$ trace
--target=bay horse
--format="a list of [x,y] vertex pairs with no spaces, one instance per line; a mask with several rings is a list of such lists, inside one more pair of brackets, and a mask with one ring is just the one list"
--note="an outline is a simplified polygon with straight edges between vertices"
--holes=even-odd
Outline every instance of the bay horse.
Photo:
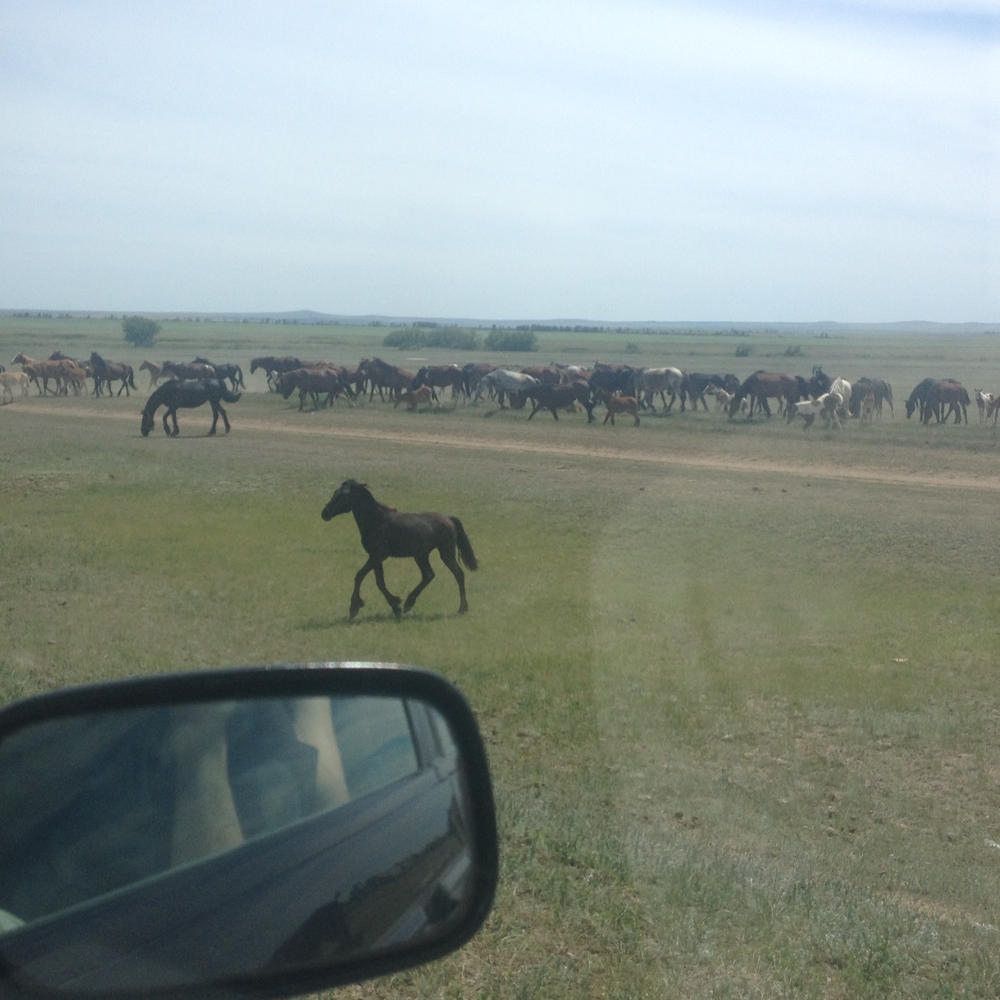
[[[220,401],[231,403],[237,402],[243,394],[230,392],[220,379],[169,380],[153,391],[146,403],[142,413],[141,428],[142,436],[146,437],[155,425],[155,413],[161,405],[166,407],[162,420],[164,431],[168,436],[176,437],[179,433],[176,412],[178,408],[194,408],[207,402],[211,405],[213,417],[209,436],[215,435],[219,415],[223,420],[226,433],[230,433],[230,424],[227,414]],[[167,420],[172,419],[172,432]]]
[[697,412],[699,401],[707,412],[708,406],[705,397],[706,392],[710,386],[733,394],[739,389],[740,383],[738,378],[733,374],[713,374],[690,372],[684,372],[682,378],[680,394],[681,400],[681,412],[685,412],[687,400],[690,399],[693,407]]
[[528,389],[525,393],[532,402],[532,410],[528,417],[529,421],[542,408],[550,411],[554,419],[558,421],[557,409],[569,409],[576,403],[580,403],[586,411],[588,423],[594,422],[593,410],[595,406],[589,383],[581,379],[556,385],[541,383]]
[[[470,570],[477,570],[478,563],[461,521],[456,517],[433,513],[405,513],[379,503],[364,484],[348,478],[336,490],[321,512],[324,522],[342,513],[352,512],[360,532],[362,544],[369,558],[356,574],[348,618],[352,621],[364,603],[360,595],[360,587],[368,573],[374,571],[376,582],[397,620],[413,606],[418,596],[435,576],[430,564],[430,554],[436,549],[458,584],[460,599],[459,614],[468,612],[464,575],[455,552]],[[403,603],[387,589],[382,562],[389,557],[414,558],[421,572],[421,579]]]
[[89,359],[90,369],[95,382],[94,395],[100,397],[105,384],[110,396],[113,382],[118,381],[122,383],[117,393],[119,397],[124,390],[129,397],[130,393],[129,388],[136,389],[133,367],[125,362],[115,362],[107,361],[95,351],[92,351]]
[[740,405],[745,396],[750,398],[749,420],[752,416],[755,405],[762,409],[767,417],[772,416],[767,398],[776,398],[789,404],[798,401],[803,395],[801,387],[797,378],[782,373],[770,373],[760,370],[746,378],[734,395],[730,404],[729,413],[730,419],[740,412]]
[[460,393],[464,393],[464,382],[462,370],[455,364],[446,364],[448,365],[423,366],[418,370],[408,389],[415,391],[423,385],[430,387],[433,398],[437,400],[436,389],[451,387],[453,400]]
[[226,363],[216,364],[200,356],[193,359],[193,363],[198,364],[204,364],[208,365],[214,369],[215,377],[229,381],[234,392],[245,387],[242,368],[237,363]]
[[[967,390],[958,382],[954,380],[936,380],[929,390],[923,414],[923,423],[927,424],[933,412],[938,413],[938,422],[946,422],[953,412],[955,416],[955,423],[968,423],[967,416],[967,408],[971,401]],[[945,406],[950,408],[945,415]]]

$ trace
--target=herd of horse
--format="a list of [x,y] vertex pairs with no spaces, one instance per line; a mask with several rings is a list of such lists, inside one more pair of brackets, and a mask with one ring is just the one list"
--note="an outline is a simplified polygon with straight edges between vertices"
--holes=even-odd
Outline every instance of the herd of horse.
[[[132,390],[137,390],[133,365],[125,362],[107,360],[94,350],[87,359],[72,358],[57,350],[46,359],[35,359],[20,351],[12,360],[11,364],[19,364],[29,383],[36,387],[39,396],[79,394],[89,391],[93,396],[112,395],[117,384],[117,395],[130,395]],[[214,364],[203,358],[197,358],[191,363],[177,363],[166,361],[160,364],[143,360],[139,371],[149,371],[149,389],[153,388],[161,378],[178,379],[218,379],[230,383],[233,391],[245,387],[242,369],[238,364]],[[88,390],[87,380],[92,380],[93,386]]]
[[[771,417],[775,411],[793,421],[800,413],[810,427],[815,407],[796,407],[796,403],[823,400],[824,406],[814,412],[824,416],[828,426],[841,426],[847,418],[858,418],[863,424],[882,417],[886,406],[894,416],[892,385],[882,378],[863,376],[852,383],[841,377],[832,378],[816,365],[809,377],[757,370],[741,382],[735,374],[690,372],[673,367],[637,367],[596,362],[589,368],[559,364],[511,369],[481,363],[426,365],[413,372],[375,358],[362,360],[355,369],[329,362],[307,362],[295,356],[261,356],[253,359],[250,372],[264,371],[269,388],[287,398],[298,390],[300,411],[311,398],[313,407],[330,406],[338,397],[390,400],[397,406],[405,402],[409,409],[440,404],[439,392],[450,392],[452,400],[478,401],[485,398],[496,401],[500,409],[530,409],[528,420],[544,409],[557,421],[562,410],[582,409],[593,423],[595,406],[606,406],[605,423],[614,421],[615,414],[626,412],[637,425],[641,411],[669,413],[679,400],[679,411],[709,409],[708,396],[731,418]],[[917,385],[906,402],[907,418],[917,411],[921,422],[968,421],[969,392],[954,379],[928,379]],[[1000,398],[976,390],[982,421],[997,420],[1000,413]]]
[[[807,376],[757,370],[741,381],[735,374],[691,372],[674,367],[637,367],[596,362],[588,368],[560,363],[508,369],[484,363],[425,365],[413,372],[376,358],[363,359],[353,369],[331,362],[309,362],[294,356],[269,355],[252,358],[250,372],[263,371],[269,389],[287,399],[297,392],[300,412],[310,400],[313,409],[332,405],[336,399],[386,400],[412,408],[440,405],[440,393],[449,392],[453,400],[494,400],[500,409],[529,409],[528,420],[544,409],[558,422],[560,412],[583,409],[589,422],[595,422],[595,407],[605,406],[604,423],[615,423],[615,414],[629,414],[638,426],[641,413],[670,413],[679,400],[679,411],[709,409],[708,398],[714,397],[716,408],[732,418],[771,417],[775,411],[791,421],[801,414],[807,429],[818,415],[835,428],[850,416],[864,423],[883,415],[885,406],[894,416],[892,387],[885,379],[865,376],[852,382],[827,375],[819,365]],[[42,361],[20,353],[13,358],[22,373],[0,373],[0,402],[9,402],[35,386],[39,395],[91,392],[94,396],[130,394],[137,384],[131,364],[107,360],[94,350],[86,360],[72,359],[58,351]],[[220,364],[198,356],[189,362],[142,362],[138,370],[149,372],[150,406],[167,406],[171,437],[176,433],[176,408],[212,404],[212,434],[220,415],[228,431],[228,418],[220,403],[236,401],[245,385],[242,368],[236,363]],[[925,378],[913,389],[905,404],[907,418],[916,414],[921,423],[968,422],[969,392],[955,378]],[[981,423],[1000,420],[1000,395],[974,390]],[[144,434],[153,423],[144,416]]]
[[[214,436],[219,416],[223,420],[226,432],[232,428],[221,402],[237,402],[242,394],[235,390],[244,385],[242,368],[236,364],[213,364],[202,357],[190,363],[165,362],[159,365],[144,360],[139,369],[149,371],[151,393],[143,408],[140,431],[146,437],[155,424],[155,415],[161,406],[166,408],[163,415],[163,429],[168,436],[178,437],[177,409],[210,404],[213,416],[209,434]],[[21,366],[21,372],[6,372],[0,364],[0,402],[12,402],[16,397],[28,397],[31,385],[36,386],[39,396],[79,394],[90,391],[96,397],[114,394],[115,384],[120,383],[116,394],[129,396],[136,386],[133,366],[125,362],[109,361],[93,350],[87,360],[73,359],[56,350],[48,359],[35,359],[20,351],[11,361]],[[93,380],[92,390],[87,387],[87,379]],[[161,385],[156,385],[161,379],[168,379]]]
[[[529,420],[544,409],[558,422],[560,411],[582,408],[592,423],[596,405],[606,406],[605,424],[625,412],[639,425],[641,409],[655,412],[657,399],[665,413],[680,399],[680,410],[709,408],[706,396],[714,396],[717,407],[730,417],[773,416],[772,405],[791,422],[801,415],[807,429],[818,419],[835,428],[852,415],[865,423],[881,415],[886,404],[894,416],[892,387],[882,379],[863,377],[852,382],[829,376],[817,365],[808,378],[758,370],[742,381],[730,373],[693,373],[674,368],[637,368],[596,362],[590,369],[558,364],[516,370],[476,364],[425,366],[412,373],[377,359],[364,359],[355,370],[329,363],[306,363],[295,357],[264,356],[252,359],[251,374],[262,369],[270,389],[287,399],[298,390],[300,411],[310,398],[315,409],[340,397],[390,400],[395,403],[438,402],[438,389],[469,400],[494,399],[500,408],[530,408]],[[396,619],[400,619],[434,578],[429,556],[436,550],[459,586],[459,614],[468,611],[464,570],[479,568],[471,543],[460,518],[435,512],[405,513],[378,502],[364,483],[345,479],[321,511],[324,522],[349,511],[354,517],[368,558],[355,575],[348,616],[352,621],[364,605],[360,587],[370,572]],[[155,427],[157,412],[163,407],[162,427],[169,438],[178,436],[177,410],[210,404],[213,416],[209,434],[214,436],[220,416],[228,434],[231,425],[222,403],[240,400],[244,374],[238,365],[215,365],[201,357],[187,363],[142,363],[140,370],[149,371],[151,392],[143,408],[140,429],[144,437]],[[26,396],[33,383],[40,395],[81,393],[92,378],[94,395],[130,393],[136,386],[131,365],[108,361],[94,351],[85,363],[58,354],[40,362],[21,352],[12,360],[22,372],[5,372],[0,364],[0,401],[13,400],[15,390]],[[921,422],[968,422],[969,392],[955,379],[925,378],[913,389],[905,404],[907,419],[917,413]],[[414,558],[422,577],[403,601],[386,586],[383,564],[387,558]],[[981,423],[1000,417],[1000,395],[975,390]]]

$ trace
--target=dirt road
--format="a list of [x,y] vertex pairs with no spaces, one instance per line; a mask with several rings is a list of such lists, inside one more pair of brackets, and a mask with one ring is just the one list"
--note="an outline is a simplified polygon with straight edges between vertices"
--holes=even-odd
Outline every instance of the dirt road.
[[[240,416],[234,431],[247,430],[271,434],[327,437],[333,439],[375,440],[432,447],[466,448],[478,452],[488,451],[505,454],[532,454],[601,459],[610,462],[632,462],[678,468],[697,468],[739,472],[756,472],[801,478],[864,481],[875,483],[1000,492],[1000,464],[990,455],[981,475],[957,474],[950,470],[939,473],[923,471],[902,472],[886,469],[842,466],[812,461],[807,464],[732,457],[681,455],[643,448],[641,442],[634,447],[609,448],[550,440],[535,442],[469,436],[461,433],[430,433],[422,430],[372,429],[331,425],[318,426],[301,423],[292,424]],[[18,410],[40,415],[85,417],[89,419],[136,423],[135,412],[110,411],[95,401],[74,400],[70,415],[65,402],[57,404],[32,399],[16,405]]]

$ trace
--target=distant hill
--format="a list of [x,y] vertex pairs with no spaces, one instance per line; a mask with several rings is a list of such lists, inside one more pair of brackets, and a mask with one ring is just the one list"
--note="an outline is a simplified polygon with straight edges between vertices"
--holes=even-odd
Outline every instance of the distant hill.
[[[919,334],[936,335],[952,333],[970,334],[1000,333],[1000,321],[993,323],[971,322],[946,323],[912,320],[883,323],[849,323],[830,320],[793,322],[774,322],[733,320],[695,321],[625,320],[611,321],[580,318],[516,319],[492,319],[461,317],[396,316],[385,314],[336,314],[304,309],[287,311],[228,312],[142,311],[143,315],[165,320],[188,320],[316,325],[380,326],[394,327],[418,325],[458,327],[480,329],[503,328],[524,328],[539,332],[580,330],[645,332],[768,333],[799,335],[832,336],[854,334]],[[0,315],[10,316],[79,317],[116,317],[132,311],[115,312],[95,310],[0,310]]]

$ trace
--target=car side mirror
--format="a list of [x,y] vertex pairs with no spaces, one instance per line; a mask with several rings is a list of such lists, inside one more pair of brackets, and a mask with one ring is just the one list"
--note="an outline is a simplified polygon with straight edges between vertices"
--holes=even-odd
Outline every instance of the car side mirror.
[[479,929],[491,907],[499,869],[495,813],[485,750],[470,707],[455,687],[434,673],[390,664],[313,663],[150,677],[58,691],[11,704],[0,711],[0,994],[17,999],[284,997],[341,985],[420,964],[459,948]]

